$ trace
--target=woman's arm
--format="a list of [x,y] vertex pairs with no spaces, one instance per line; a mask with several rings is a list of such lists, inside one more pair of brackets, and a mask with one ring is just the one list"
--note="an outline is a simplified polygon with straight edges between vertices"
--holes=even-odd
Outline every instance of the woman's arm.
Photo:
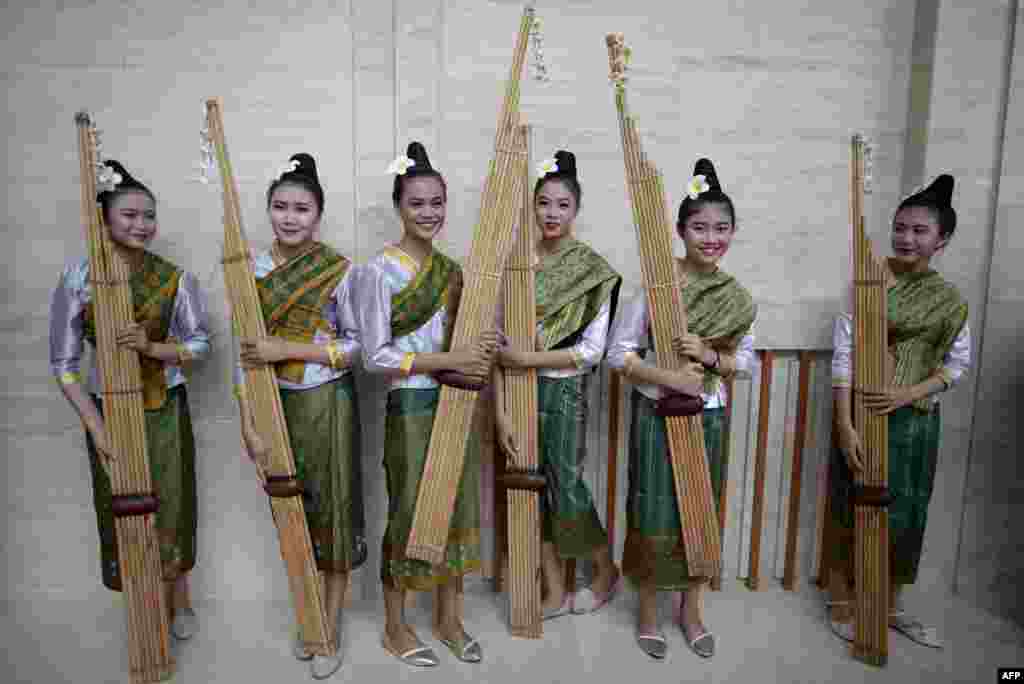
[[89,432],[99,452],[107,458],[111,457],[110,449],[105,430],[104,422],[96,406],[83,387],[80,374],[81,359],[84,349],[84,318],[85,304],[79,290],[69,284],[70,269],[65,269],[51,298],[50,315],[50,333],[49,337],[51,370],[64,396],[76,412],[85,429]]
[[598,366],[607,348],[610,323],[610,301],[604,303],[593,320],[585,328],[579,341],[570,348],[548,351],[527,352],[505,349],[500,352],[500,362],[504,367],[515,368],[536,368],[559,369],[576,368],[580,370],[588,370]]
[[660,368],[641,359],[638,353],[641,349],[641,342],[647,334],[648,320],[646,298],[642,292],[623,306],[615,321],[608,350],[607,360],[609,367],[621,371],[624,377],[635,383],[657,385],[671,391],[699,397],[703,384],[701,366],[696,362],[686,365],[680,372]]
[[394,346],[391,334],[391,293],[383,274],[371,263],[361,267],[356,287],[359,306],[355,311],[361,334],[364,365],[368,372],[393,376],[403,376],[434,373],[445,370],[454,370],[468,376],[485,377],[489,375],[491,357],[497,344],[497,332],[484,333],[472,349],[447,352],[410,353],[401,351]]

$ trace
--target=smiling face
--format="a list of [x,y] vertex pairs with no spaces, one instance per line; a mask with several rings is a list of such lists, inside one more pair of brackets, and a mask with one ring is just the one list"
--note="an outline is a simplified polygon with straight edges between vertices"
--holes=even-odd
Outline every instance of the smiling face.
[[104,215],[113,241],[124,248],[135,250],[144,249],[157,233],[155,201],[149,194],[141,191],[127,191],[118,194],[111,202]]
[[568,186],[560,180],[556,179],[543,184],[535,195],[535,211],[537,223],[541,230],[542,240],[557,240],[569,234],[578,210],[576,198]]
[[307,189],[295,184],[283,183],[274,190],[269,203],[268,211],[275,238],[283,245],[290,248],[300,247],[313,239],[314,233],[319,227],[321,215],[314,194]]
[[894,218],[891,236],[891,243],[894,259],[909,269],[926,267],[932,256],[946,244],[948,240],[941,236],[938,218],[931,208],[919,206],[910,206],[899,210]]
[[444,189],[440,180],[436,176],[427,175],[404,179],[401,196],[398,205],[398,212],[405,232],[415,238],[428,242],[434,239],[443,227],[446,215],[446,201]]
[[711,267],[717,264],[727,251],[734,233],[733,219],[725,202],[712,202],[703,205],[700,209],[689,216],[679,232],[685,246],[687,259],[699,266]]

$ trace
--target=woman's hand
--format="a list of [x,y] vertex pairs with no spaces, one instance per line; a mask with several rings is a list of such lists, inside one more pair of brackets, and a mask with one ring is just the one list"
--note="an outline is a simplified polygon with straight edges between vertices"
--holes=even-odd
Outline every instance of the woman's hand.
[[703,368],[699,362],[689,362],[681,369],[672,373],[673,379],[674,380],[670,388],[678,393],[693,396],[700,396],[703,385]]
[[513,428],[512,422],[508,414],[503,411],[495,415],[495,423],[499,446],[504,453],[509,464],[514,464],[515,460],[518,455],[518,451]]
[[264,463],[269,450],[266,444],[253,425],[243,428],[242,435],[248,457],[254,463],[258,465]]
[[98,454],[105,465],[111,461],[115,460],[104,423],[101,421],[95,425],[87,425],[87,429]]
[[134,323],[119,331],[116,336],[116,342],[118,346],[126,347],[144,355],[149,356],[152,349],[152,343],[149,339],[145,329],[141,324]]
[[287,358],[287,341],[277,337],[267,337],[259,339],[247,338],[242,339],[240,343],[241,351],[240,355],[242,366],[247,369],[284,360]]
[[911,386],[890,386],[881,391],[863,391],[863,398],[864,407],[876,415],[886,415],[904,406],[910,405],[919,398]]
[[863,450],[858,434],[852,425],[845,425],[838,428],[838,435],[839,447],[845,458],[848,467],[855,472],[859,472],[863,470]]
[[491,368],[499,343],[499,336],[496,330],[482,332],[474,344],[470,348],[450,353],[454,357],[453,370],[466,376],[481,378],[486,378],[490,376]]
[[700,337],[694,334],[686,334],[672,338],[672,345],[673,351],[678,355],[685,358],[691,358],[699,360],[703,365],[711,365],[715,360],[715,353],[703,343]]

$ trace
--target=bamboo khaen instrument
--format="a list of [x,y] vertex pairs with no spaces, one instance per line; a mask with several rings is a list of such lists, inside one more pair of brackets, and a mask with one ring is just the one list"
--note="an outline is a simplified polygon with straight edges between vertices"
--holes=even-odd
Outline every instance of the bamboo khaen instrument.
[[[307,652],[317,655],[332,655],[335,651],[334,637],[327,618],[320,580],[301,498],[301,485],[295,478],[296,471],[277,383],[271,364],[244,370],[245,393],[252,410],[255,424],[268,448],[264,461],[257,464],[259,477],[270,502],[289,581],[293,604]],[[206,101],[208,135],[216,160],[222,185],[224,213],[224,274],[234,328],[242,338],[264,338],[267,334],[241,217],[240,200],[226,146],[221,99],[212,97]]]
[[749,590],[756,591],[760,589],[760,553],[764,524],[765,479],[767,468],[767,449],[770,420],[770,406],[774,353],[769,350],[763,350],[762,355],[758,409],[758,429],[755,454],[755,465],[748,575],[746,579],[746,585]]
[[797,568],[797,559],[799,524],[799,515],[802,492],[802,478],[805,446],[808,442],[808,401],[810,382],[813,366],[813,356],[811,351],[803,350],[799,352],[799,365],[797,409],[791,469],[790,493],[788,504],[783,588],[789,591],[795,591],[798,573]]
[[96,359],[101,378],[104,422],[113,458],[107,465],[110,482],[122,588],[127,608],[128,650],[131,682],[139,684],[164,680],[174,675],[175,661],[170,652],[170,634],[159,542],[155,525],[155,513],[159,504],[154,492],[148,456],[139,357],[136,351],[116,345],[116,333],[134,323],[130,266],[115,249],[106,229],[97,201],[97,172],[98,168],[97,131],[89,112],[76,113],[81,180],[82,220],[86,229],[89,255],[89,280],[92,287],[96,332]]
[[[521,76],[534,17],[533,6],[527,6],[522,16],[510,74],[496,132],[495,149],[482,195],[480,214],[464,271],[465,279],[451,342],[452,350],[473,346],[482,332],[493,328],[498,297],[506,261],[510,250],[521,203],[523,167],[527,162],[526,130],[520,124],[519,101]],[[450,524],[478,395],[475,389],[439,374],[438,379],[445,383],[441,390],[406,550],[407,555],[436,565],[443,562]]]
[[[650,312],[652,333],[659,367],[671,370],[681,370],[685,361],[672,350],[671,339],[686,331],[686,318],[682,303],[680,278],[673,254],[671,222],[668,217],[663,180],[658,170],[647,158],[643,150],[634,118],[627,113],[625,85],[628,53],[622,34],[609,34],[606,39],[622,139],[627,183],[640,250],[643,276]],[[682,524],[681,542],[691,575],[713,578],[721,572],[721,545],[718,530],[718,522],[705,448],[701,415],[690,410],[665,417],[677,500]]]
[[863,470],[854,476],[855,554],[854,640],[851,647],[853,657],[874,666],[885,666],[888,654],[889,587],[888,468],[888,416],[875,414],[864,409],[863,391],[882,391],[892,378],[887,345],[887,265],[876,258],[864,228],[865,159],[870,156],[870,148],[862,135],[856,134],[851,140],[851,209],[854,261],[854,340],[852,408],[854,425],[863,447]]
[[[515,637],[540,638],[542,634],[541,619],[540,564],[540,525],[539,496],[545,485],[544,477],[538,470],[539,425],[538,421],[536,368],[522,369],[504,369],[504,398],[518,449],[518,457],[514,464],[506,464],[501,482],[506,491],[509,555],[509,601],[510,631]],[[529,192],[528,164],[523,164],[520,219],[517,240],[508,261],[505,273],[505,333],[511,346],[522,351],[535,351],[537,333],[534,262],[535,244],[534,217]]]

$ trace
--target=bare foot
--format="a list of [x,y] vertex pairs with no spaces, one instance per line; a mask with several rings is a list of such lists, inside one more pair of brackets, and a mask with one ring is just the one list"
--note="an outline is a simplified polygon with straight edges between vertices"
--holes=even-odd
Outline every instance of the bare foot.
[[598,566],[590,587],[595,594],[603,595],[607,593],[621,574],[618,569],[614,564],[610,563],[606,566]]
[[453,620],[444,620],[436,628],[436,637],[457,643],[461,643],[465,632],[461,621],[455,619]]
[[560,609],[565,600],[566,593],[563,588],[558,590],[551,590],[548,595],[542,603],[542,611],[547,612],[552,612]]
[[405,624],[400,623],[395,625],[387,625],[386,628],[387,639],[391,647],[395,650],[398,655],[405,653],[422,645],[412,628]]

